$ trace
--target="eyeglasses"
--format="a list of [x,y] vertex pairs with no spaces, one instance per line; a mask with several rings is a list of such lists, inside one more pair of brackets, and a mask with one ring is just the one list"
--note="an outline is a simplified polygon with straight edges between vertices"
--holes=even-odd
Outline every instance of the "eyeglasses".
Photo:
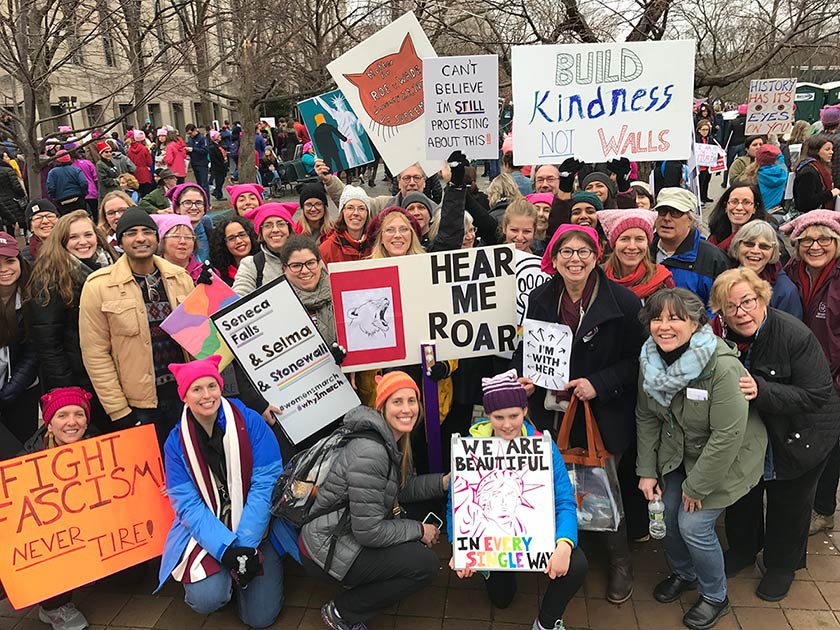
[[228,243],[232,243],[238,240],[249,240],[249,237],[247,233],[243,231],[233,235],[225,237],[224,240]]
[[826,236],[822,236],[815,239],[813,238],[802,238],[798,241],[798,245],[803,247],[806,249],[810,249],[815,242],[821,247],[827,247],[834,241],[833,237]]
[[751,241],[742,241],[741,244],[744,247],[748,249],[752,249],[757,246],[761,251],[765,252],[769,252],[773,250],[773,245],[768,243]]
[[535,180],[536,184],[541,184],[546,183],[551,184],[559,181],[559,177],[555,176],[548,177],[537,177]]
[[123,208],[118,208],[110,210],[105,211],[105,216],[109,218],[114,218],[112,217],[121,216],[129,208],[125,207],[121,207]]
[[179,202],[180,207],[190,209],[188,208],[199,209],[203,209],[205,205],[205,201],[199,200],[194,201],[192,200],[183,200]]
[[745,314],[754,311],[757,306],[758,298],[756,297],[747,297],[738,304],[727,304],[724,308],[725,315],[730,316],[736,315],[739,309],[743,310]]
[[304,210],[305,209],[322,209],[324,208],[324,204],[322,202],[318,201],[316,202],[308,202],[303,205]]
[[313,271],[319,266],[319,261],[314,258],[302,263],[298,262],[293,263],[289,263],[285,265],[289,270],[296,274],[300,273],[305,266],[308,271]]
[[561,248],[558,252],[560,257],[567,260],[572,258],[576,253],[580,260],[584,261],[590,258],[595,252],[590,248],[585,247],[577,249],[567,248]]
[[288,226],[286,222],[282,220],[274,222],[267,221],[263,223],[261,227],[261,231],[273,231],[276,229],[286,228],[288,231]]
[[688,214],[678,209],[667,207],[657,208],[656,210],[659,217],[663,217],[668,216],[673,219],[678,219]]
[[196,241],[196,235],[182,235],[170,234],[164,236],[164,239],[168,239],[190,241]]
[[746,200],[733,200],[731,199],[727,201],[726,206],[729,208],[734,208],[739,206],[739,205],[746,209],[754,206],[755,205],[754,201]]
[[412,181],[415,182],[419,182],[423,180],[425,176],[419,175],[402,175],[400,178],[401,181],[408,182]]
[[38,213],[32,217],[31,221],[34,223],[40,223],[44,221],[48,221],[53,222],[57,221],[58,219],[57,215],[50,213]]
[[400,228],[394,227],[389,227],[383,230],[383,233],[389,236],[393,236],[397,234],[404,236],[411,232],[411,228],[404,226],[398,227]]

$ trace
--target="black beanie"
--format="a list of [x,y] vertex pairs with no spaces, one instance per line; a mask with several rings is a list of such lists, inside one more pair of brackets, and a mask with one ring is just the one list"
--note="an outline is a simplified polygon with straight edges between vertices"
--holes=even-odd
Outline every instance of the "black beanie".
[[299,202],[301,207],[301,209],[306,201],[314,198],[320,200],[326,208],[327,204],[327,198],[324,186],[319,182],[304,185],[301,190]]
[[148,213],[144,210],[135,206],[129,207],[119,219],[115,231],[116,241],[120,244],[123,233],[129,229],[136,227],[147,227],[153,230],[158,238],[158,229],[156,224]]

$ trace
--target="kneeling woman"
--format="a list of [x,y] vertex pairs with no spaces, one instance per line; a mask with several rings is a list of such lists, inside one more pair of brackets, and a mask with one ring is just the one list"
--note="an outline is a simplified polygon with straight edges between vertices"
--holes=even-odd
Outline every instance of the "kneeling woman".
[[[550,579],[532,630],[563,629],[562,618],[566,607],[583,583],[588,567],[586,557],[577,545],[577,529],[576,502],[565,465],[557,447],[552,442],[556,543],[556,547],[545,570]],[[470,429],[470,436],[478,438],[495,437],[511,440],[518,437],[541,435],[526,418],[528,401],[525,389],[517,380],[515,369],[494,377],[482,379],[483,402],[488,418],[477,421]],[[485,573],[485,584],[492,604],[499,608],[507,608],[515,595],[517,586],[514,572],[494,571]],[[476,571],[468,568],[455,571],[460,579],[471,577]],[[447,519],[449,539],[453,537],[451,519]],[[452,492],[450,488],[448,514],[452,514]],[[450,560],[450,568],[455,568]]]
[[215,355],[206,359],[168,366],[177,379],[179,395],[185,404],[181,419],[171,432],[165,444],[166,487],[176,516],[165,544],[159,576],[161,585],[171,576],[185,585],[185,602],[199,614],[209,614],[226,605],[235,592],[241,622],[258,629],[274,624],[283,604],[283,570],[281,557],[287,548],[297,555],[294,536],[278,518],[270,529],[270,496],[283,467],[277,442],[262,417],[235,399],[227,400],[221,396],[223,384],[218,369],[221,358]]
[[443,497],[449,477],[438,474],[414,475],[411,459],[410,435],[420,416],[419,389],[405,372],[394,371],[378,379],[376,395],[376,411],[360,405],[345,415],[344,424],[353,431],[369,434],[348,440],[333,462],[329,475],[317,495],[311,512],[323,514],[303,526],[299,540],[302,562],[308,573],[337,580],[345,589],[321,609],[322,621],[333,630],[357,628],[376,614],[426,586],[439,572],[438,556],[430,549],[440,534],[435,526],[400,517],[401,511],[397,499],[410,502]]

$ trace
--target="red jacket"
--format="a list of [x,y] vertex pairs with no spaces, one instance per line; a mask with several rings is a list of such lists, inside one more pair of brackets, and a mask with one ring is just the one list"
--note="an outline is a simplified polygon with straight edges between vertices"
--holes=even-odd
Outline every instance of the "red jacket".
[[132,142],[128,150],[128,158],[135,164],[136,169],[134,174],[140,184],[152,184],[152,178],[150,169],[153,165],[153,161],[151,153],[145,143],[137,142]]
[[327,266],[332,263],[350,261],[356,261],[364,259],[368,257],[370,253],[370,243],[366,240],[356,241],[344,232],[340,234],[334,229],[322,242],[319,249],[323,260]]

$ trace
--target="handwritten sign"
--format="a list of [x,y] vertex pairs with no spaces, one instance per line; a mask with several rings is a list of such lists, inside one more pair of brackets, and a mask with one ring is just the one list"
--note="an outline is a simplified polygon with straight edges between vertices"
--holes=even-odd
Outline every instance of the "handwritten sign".
[[423,60],[423,76],[426,134],[426,157],[430,159],[446,159],[453,150],[461,150],[472,159],[499,159],[498,98],[498,58],[494,55],[429,58]]
[[529,378],[538,386],[551,390],[559,390],[564,389],[569,379],[569,362],[573,337],[571,328],[562,324],[525,319],[523,329],[523,375]]
[[230,347],[251,381],[266,401],[281,409],[280,426],[292,442],[297,444],[340,417],[359,403],[358,397],[336,364],[325,342],[285,277],[281,276],[230,306],[214,314],[212,318],[222,336]]
[[[693,102],[694,42],[686,39],[657,42],[516,46],[512,50],[512,88],[515,116],[513,121],[514,163],[521,164],[559,163],[572,155],[587,162],[602,162],[624,156],[636,161],[686,160],[691,152],[689,117]],[[674,67],[686,70],[675,74]]]
[[414,14],[408,12],[327,65],[328,70],[391,171],[396,173],[418,161],[428,174],[437,171],[441,165],[426,160],[422,59],[437,55]]
[[512,352],[516,342],[515,307],[516,296],[514,250],[511,244],[382,259],[330,264],[330,279],[339,343],[349,351],[341,369],[349,371],[416,364],[422,363],[420,344],[434,343],[437,361]]
[[29,454],[0,463],[0,535],[4,543],[0,552],[0,578],[11,603],[18,610],[150,559],[161,554],[173,517],[169,499],[161,495],[160,488],[164,486],[164,468],[153,426],[143,426]]
[[454,565],[455,569],[538,571],[544,570],[555,547],[555,525],[552,444],[548,435],[521,437],[509,441],[498,438],[464,438],[456,435],[452,437],[451,460],[452,482],[452,535]]
[[782,78],[780,79],[763,79],[751,80],[749,94],[747,103],[748,107],[745,131],[747,135],[776,133],[781,134],[790,130],[795,120],[794,113],[796,78]]

